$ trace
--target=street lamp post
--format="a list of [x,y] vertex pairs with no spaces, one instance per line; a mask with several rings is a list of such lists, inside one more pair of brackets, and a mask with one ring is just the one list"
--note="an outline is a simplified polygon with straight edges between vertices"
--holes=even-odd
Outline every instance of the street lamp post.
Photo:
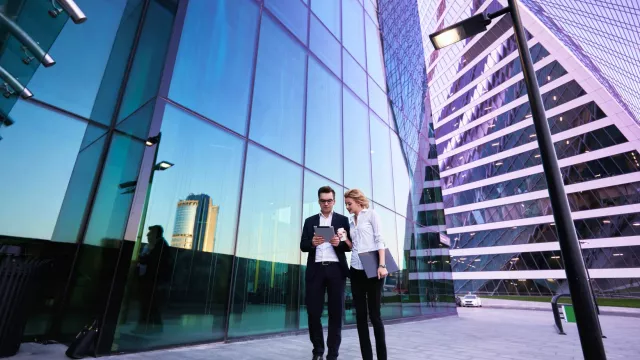
[[132,260],[137,262],[144,232],[144,226],[146,221],[146,217],[151,189],[155,172],[158,171],[164,171],[175,165],[167,161],[162,161],[157,163],[158,152],[161,139],[161,132],[159,134],[146,140],[145,145],[149,147],[155,146],[153,161],[153,166],[149,178],[149,183],[146,190],[145,198],[141,215],[139,227],[135,245],[133,251]]
[[439,49],[483,32],[494,18],[509,13],[513,21],[514,31],[526,86],[538,143],[553,213],[572,301],[575,308],[576,320],[584,358],[588,360],[602,360],[606,358],[598,317],[579,243],[575,229],[546,115],[518,8],[517,0],[508,0],[508,6],[494,13],[477,15],[430,35],[434,48]]

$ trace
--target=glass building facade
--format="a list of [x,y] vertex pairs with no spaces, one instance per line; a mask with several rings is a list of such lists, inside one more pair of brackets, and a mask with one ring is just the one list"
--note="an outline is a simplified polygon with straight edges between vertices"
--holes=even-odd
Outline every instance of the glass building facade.
[[[474,292],[486,296],[536,296],[569,293],[534,128],[510,17],[506,16],[493,21],[486,32],[443,49],[435,50],[429,41],[429,34],[480,12],[492,12],[504,7],[503,2],[492,0],[482,1],[443,0],[439,1],[418,1],[428,84],[427,101],[434,126],[444,209],[456,293]],[[632,84],[639,75],[638,68],[628,65],[637,62],[637,53],[628,48],[638,43],[637,32],[622,29],[637,29],[638,6],[607,1],[597,5],[568,0],[522,0],[521,11],[529,48],[534,65],[576,229],[593,290],[598,297],[639,298],[640,274],[640,171],[637,86]]]
[[[50,69],[22,60],[11,35],[0,57],[0,65],[18,77],[34,94],[34,98],[19,101],[15,95],[0,98],[0,109],[8,122],[0,128],[0,166],[4,186],[0,187],[0,246],[16,246],[23,255],[49,260],[45,281],[31,310],[24,339],[49,339],[68,343],[84,325],[99,320],[98,355],[307,330],[303,276],[307,257],[298,249],[303,219],[319,211],[316,189],[327,184],[337,190],[337,212],[344,213],[342,193],[349,188],[362,188],[381,218],[384,239],[402,270],[387,279],[384,289],[382,315],[386,320],[455,315],[455,307],[444,209],[436,149],[436,135],[430,119],[419,10],[413,1],[329,0],[76,0],[89,19],[84,24],[74,24],[64,15],[49,17],[50,1],[24,0],[10,15],[57,60]],[[156,257],[148,240],[160,231],[167,244]],[[345,324],[356,322],[347,283]]]

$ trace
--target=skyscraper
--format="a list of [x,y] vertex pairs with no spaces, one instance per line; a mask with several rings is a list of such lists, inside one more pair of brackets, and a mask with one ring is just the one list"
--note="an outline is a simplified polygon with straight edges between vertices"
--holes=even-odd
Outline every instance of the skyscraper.
[[171,246],[181,248],[207,252],[213,252],[219,207],[213,204],[211,197],[205,194],[201,194],[197,195],[191,194],[184,200],[180,200],[177,205],[174,229],[171,240]]
[[[506,2],[489,1],[419,1],[428,83],[429,116],[434,123],[448,234],[450,238],[455,291],[459,293],[471,291],[489,295],[546,295],[568,292],[567,284],[535,133],[510,17],[504,16],[493,21],[486,32],[444,49],[435,51],[428,38],[429,34],[480,12],[492,12],[504,7]],[[603,7],[592,5],[576,7],[577,2],[552,0],[525,0],[520,8],[536,73],[585,261],[595,292],[600,296],[640,296],[637,290],[640,283],[640,166],[637,98],[628,80],[638,78],[638,71],[628,67],[636,58],[626,48],[635,41],[616,31],[636,9],[615,6]],[[580,25],[573,19],[579,13]]]

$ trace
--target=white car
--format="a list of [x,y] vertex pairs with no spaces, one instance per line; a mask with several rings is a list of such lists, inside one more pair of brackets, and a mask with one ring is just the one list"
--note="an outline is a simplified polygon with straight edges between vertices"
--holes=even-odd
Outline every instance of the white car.
[[482,302],[480,298],[478,296],[474,295],[467,295],[462,298],[462,299],[461,303],[462,307],[482,307]]

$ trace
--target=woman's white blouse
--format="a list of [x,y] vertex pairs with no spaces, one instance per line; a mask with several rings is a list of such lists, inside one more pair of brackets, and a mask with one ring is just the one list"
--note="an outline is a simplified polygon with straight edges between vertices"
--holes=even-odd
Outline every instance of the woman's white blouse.
[[350,233],[353,244],[351,258],[351,266],[356,269],[363,270],[363,266],[358,255],[360,253],[374,251],[387,248],[386,247],[382,237],[380,227],[380,222],[378,214],[374,211],[370,209],[362,209],[359,214],[357,225],[356,225],[354,216],[350,216]]

